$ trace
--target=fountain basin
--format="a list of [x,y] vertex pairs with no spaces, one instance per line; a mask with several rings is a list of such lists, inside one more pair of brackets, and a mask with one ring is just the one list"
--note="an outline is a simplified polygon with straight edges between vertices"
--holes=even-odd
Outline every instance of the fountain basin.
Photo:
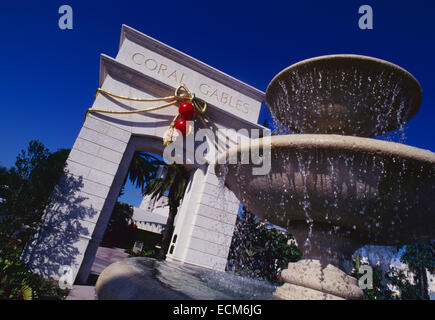
[[232,299],[249,300],[263,300],[274,299],[273,293],[277,287],[264,282],[238,276],[231,273],[220,272],[185,264],[183,265],[173,262],[161,261],[151,258],[136,257],[122,260],[108,266],[100,275],[96,284],[96,290],[99,300],[189,300],[193,299],[206,300],[228,300]]
[[[353,252],[364,244],[395,245],[415,243],[435,238],[435,221],[433,195],[435,191],[435,154],[430,151],[391,142],[350,136],[297,134],[291,135],[272,136],[259,139],[260,148],[264,143],[270,143],[271,171],[265,175],[253,175],[252,164],[221,164],[223,160],[219,158],[215,170],[224,180],[226,185],[250,211],[259,217],[289,230],[294,236],[303,254],[303,260],[289,266],[300,264],[312,280],[318,284],[314,289],[309,282],[303,286],[293,281],[277,290],[277,296],[283,298],[312,297],[329,299],[334,298],[355,298],[363,292],[354,284],[350,285],[348,280],[340,278],[334,282],[337,287],[351,287],[340,295],[318,289],[325,286],[324,278],[317,275],[320,271],[323,275],[327,268],[349,272],[351,267],[350,259]],[[240,152],[250,152],[251,143],[244,143],[229,149],[223,157],[240,159]]]
[[421,88],[417,80],[406,70],[392,63],[379,59],[365,56],[348,54],[322,56],[309,59],[296,63],[285,69],[273,78],[266,91],[266,103],[274,119],[293,132],[307,134],[332,134],[353,135],[366,137],[379,136],[401,127],[416,114],[420,106],[422,98]]
[[[216,170],[221,176],[225,170],[225,183],[252,213],[279,226],[286,227],[298,221],[306,222],[310,220],[327,225],[338,226],[350,232],[354,230],[362,240],[369,239],[371,244],[392,245],[417,242],[435,238],[435,221],[433,197],[435,189],[435,153],[397,143],[365,138],[334,135],[314,135],[306,134],[274,136],[260,139],[260,146],[270,139],[271,147],[271,170],[268,175],[252,175],[252,165],[238,164],[216,165]],[[249,152],[251,144],[245,143],[230,149],[224,157],[240,156],[240,152]]]

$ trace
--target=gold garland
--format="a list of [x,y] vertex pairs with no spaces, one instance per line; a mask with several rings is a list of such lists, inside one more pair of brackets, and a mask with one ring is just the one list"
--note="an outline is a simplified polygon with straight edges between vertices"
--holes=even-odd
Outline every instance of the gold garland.
[[[209,128],[204,119],[205,118],[214,129],[218,131],[217,127],[205,113],[208,104],[203,100],[196,97],[195,94],[190,92],[184,84],[182,84],[175,89],[174,95],[165,97],[145,99],[141,98],[133,98],[115,94],[109,91],[99,88],[96,91],[94,101],[100,93],[105,95],[124,100],[139,102],[148,102],[169,101],[166,103],[159,106],[136,110],[124,111],[105,110],[89,108],[86,112],[85,117],[85,121],[90,113],[125,114],[144,113],[162,109],[178,103],[188,101],[192,102],[196,112],[195,112],[205,128]],[[163,143],[165,147],[174,141],[172,139],[175,123],[180,116],[179,112],[172,121],[168,130],[168,134],[165,135]]]

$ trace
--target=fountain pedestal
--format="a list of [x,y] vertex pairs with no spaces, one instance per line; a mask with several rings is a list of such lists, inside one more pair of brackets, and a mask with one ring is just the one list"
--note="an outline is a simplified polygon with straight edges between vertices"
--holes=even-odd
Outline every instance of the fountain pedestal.
[[283,270],[281,274],[282,278],[285,282],[285,284],[277,288],[274,294],[275,297],[288,300],[331,300],[354,299],[358,299],[362,297],[363,291],[358,287],[356,279],[348,275],[343,271],[331,264],[323,265],[320,260],[312,259],[304,259],[294,263],[290,263],[287,269]]
[[356,233],[343,228],[339,229],[328,224],[315,222],[308,224],[304,221],[298,221],[290,224],[290,227],[294,236],[303,255],[303,259],[295,263],[289,263],[288,268],[282,271],[281,276],[286,283],[277,289],[274,295],[279,298],[283,299],[298,300],[325,300],[358,299],[362,297],[363,292],[358,286],[356,279],[348,275],[352,268],[351,256],[354,251],[360,247],[360,242]]

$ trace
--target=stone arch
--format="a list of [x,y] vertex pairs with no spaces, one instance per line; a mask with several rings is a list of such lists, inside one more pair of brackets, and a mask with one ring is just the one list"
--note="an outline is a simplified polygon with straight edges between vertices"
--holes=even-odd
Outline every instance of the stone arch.
[[[30,267],[44,276],[57,279],[63,274],[63,266],[69,267],[76,282],[81,283],[86,282],[98,246],[103,235],[134,152],[138,150],[163,154],[162,137],[174,116],[178,111],[175,105],[167,108],[143,114],[89,114],[82,127],[69,156],[64,176],[59,183],[50,206],[46,210],[38,232],[26,248],[23,258]],[[208,103],[207,114],[219,128],[243,129],[265,129],[256,123],[264,97],[264,93],[126,26],[122,27],[120,50],[115,60],[102,54],[100,65],[100,88],[123,96],[145,98],[159,97],[171,95],[182,80],[190,90]],[[196,169],[179,212],[178,222],[174,231],[177,236],[172,252],[166,256],[168,260],[192,264],[218,270],[224,270],[239,206],[239,202],[232,192],[220,186],[213,167],[206,164],[199,165],[194,162],[190,165]],[[144,105],[134,101],[123,101],[99,93],[92,105],[94,109],[117,110],[143,109]],[[146,59],[153,59],[157,68],[149,68],[144,64]],[[192,153],[196,147],[185,144],[185,152]],[[250,138],[234,132],[236,140]],[[145,58],[141,60],[135,59],[139,54]]]

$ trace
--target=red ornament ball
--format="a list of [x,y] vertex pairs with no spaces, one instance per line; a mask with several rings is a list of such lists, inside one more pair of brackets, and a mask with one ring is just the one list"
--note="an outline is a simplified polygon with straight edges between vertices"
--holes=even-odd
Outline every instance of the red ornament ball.
[[185,119],[181,118],[182,119],[178,119],[175,124],[175,128],[179,130],[182,134],[184,136],[186,135],[187,127],[187,123]]
[[181,116],[184,120],[190,120],[193,118],[194,114],[194,107],[192,102],[188,101],[184,102],[179,105],[179,112]]

